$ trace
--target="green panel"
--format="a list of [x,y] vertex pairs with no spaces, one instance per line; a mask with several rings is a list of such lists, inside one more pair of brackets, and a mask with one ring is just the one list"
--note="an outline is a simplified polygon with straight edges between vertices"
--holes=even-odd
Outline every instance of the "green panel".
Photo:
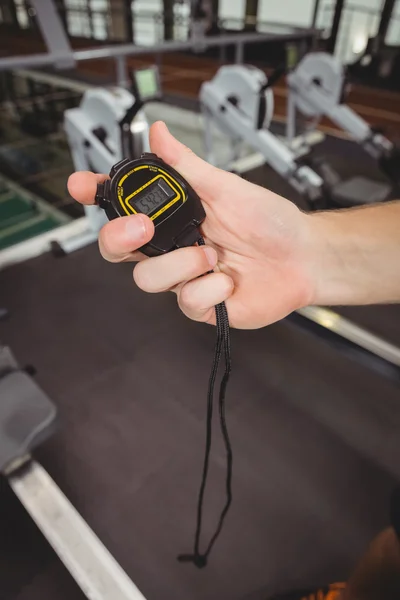
[[40,220],[36,221],[31,225],[27,224],[27,226],[7,235],[0,236],[0,250],[8,247],[36,236],[51,230],[60,225],[60,224],[57,220],[50,217],[44,217]]
[[19,195],[14,195],[7,200],[0,202],[0,230],[19,222],[20,220],[32,217],[37,211],[36,207],[31,203],[24,200]]

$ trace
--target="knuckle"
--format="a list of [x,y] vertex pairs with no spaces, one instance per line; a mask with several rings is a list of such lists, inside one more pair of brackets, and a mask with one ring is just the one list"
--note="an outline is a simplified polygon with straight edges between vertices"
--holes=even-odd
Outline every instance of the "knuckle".
[[210,269],[205,253],[199,248],[193,248],[190,256],[188,257],[190,261],[189,266],[191,272],[195,277],[199,274],[203,274]]
[[100,252],[104,259],[110,262],[115,262],[112,249],[109,238],[108,231],[107,227],[104,227],[100,232],[98,240],[99,248]]
[[181,289],[179,294],[178,301],[180,307],[186,311],[192,311],[196,309],[196,299],[194,295],[190,285],[184,285]]

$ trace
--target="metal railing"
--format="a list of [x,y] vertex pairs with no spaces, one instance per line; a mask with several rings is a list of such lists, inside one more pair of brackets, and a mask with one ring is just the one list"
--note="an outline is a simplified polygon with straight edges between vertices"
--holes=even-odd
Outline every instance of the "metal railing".
[[[164,53],[191,50],[205,50],[209,48],[220,48],[230,46],[235,46],[235,60],[238,64],[243,62],[245,45],[272,41],[291,42],[301,42],[307,37],[312,38],[318,33],[314,30],[297,30],[299,31],[278,34],[274,33],[246,33],[205,36],[199,41],[194,40],[182,41],[168,41],[155,44],[149,47],[145,46],[138,46],[131,44],[105,45],[93,48],[72,51],[69,56],[74,62],[81,62],[102,59],[110,59],[115,61],[118,85],[125,86],[129,85],[126,59],[130,56],[137,56],[150,53],[159,56]],[[13,56],[0,59],[0,70],[10,70],[22,68],[36,68],[56,65],[60,57],[53,53],[43,53],[23,56]]]

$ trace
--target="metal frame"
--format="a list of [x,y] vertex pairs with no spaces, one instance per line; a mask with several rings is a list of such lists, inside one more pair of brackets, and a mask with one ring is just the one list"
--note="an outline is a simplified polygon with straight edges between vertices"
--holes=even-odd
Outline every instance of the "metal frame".
[[146,600],[143,595],[62,492],[41,465],[32,460],[28,464],[9,476],[8,481],[14,492],[69,571],[87,598],[91,600]]
[[312,20],[311,27],[316,28],[318,17],[320,5],[320,0],[314,0],[314,7]]
[[[126,58],[130,56],[137,56],[145,54],[160,54],[195,49],[197,44],[190,40],[185,42],[169,41],[151,46],[137,46],[133,44],[122,44],[107,46],[101,46],[89,49],[72,51],[70,57],[74,62],[79,62],[103,59],[113,59],[118,63],[118,84],[126,83]],[[243,49],[245,44],[249,44],[272,41],[299,41],[308,36],[315,37],[318,32],[312,28],[290,33],[251,33],[220,35],[205,37],[201,42],[202,48],[221,47],[232,45],[236,47],[236,59],[240,61],[243,59]],[[60,63],[60,55],[50,52],[23,56],[15,56],[0,58],[0,70],[11,70],[25,68],[33,68],[51,66],[58,68],[66,68],[66,64]]]
[[245,29],[251,31],[255,31],[257,27],[258,16],[259,4],[259,0],[246,0],[245,9]]
[[369,353],[381,359],[397,369],[400,377],[400,349],[376,335],[355,324],[351,321],[329,309],[317,306],[313,306],[300,309],[296,312],[307,319],[354,344]]
[[333,17],[332,26],[330,35],[329,39],[327,43],[327,51],[333,54],[335,50],[337,40],[340,28],[341,20],[344,8],[345,8],[345,0],[336,0],[335,9]]
[[377,41],[376,52],[379,52],[384,45],[390,23],[395,6],[397,0],[385,0],[381,13],[381,17],[377,34]]
[[73,58],[73,54],[67,34],[60,17],[52,0],[30,0],[35,10],[35,15],[43,37],[51,55],[54,57],[54,61],[57,68],[72,68],[76,65]]

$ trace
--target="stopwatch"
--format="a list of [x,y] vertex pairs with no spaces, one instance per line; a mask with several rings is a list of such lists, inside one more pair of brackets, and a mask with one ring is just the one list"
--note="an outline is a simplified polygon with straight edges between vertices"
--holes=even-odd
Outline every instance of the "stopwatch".
[[141,248],[142,252],[149,256],[161,255],[177,248],[190,246],[198,242],[201,236],[199,228],[206,216],[200,198],[186,180],[175,170],[154,154],[144,153],[139,160],[125,159],[114,165],[110,172],[110,179],[97,186],[96,201],[100,207],[104,209],[109,219],[141,213],[147,215],[155,224],[155,233],[151,241]]

